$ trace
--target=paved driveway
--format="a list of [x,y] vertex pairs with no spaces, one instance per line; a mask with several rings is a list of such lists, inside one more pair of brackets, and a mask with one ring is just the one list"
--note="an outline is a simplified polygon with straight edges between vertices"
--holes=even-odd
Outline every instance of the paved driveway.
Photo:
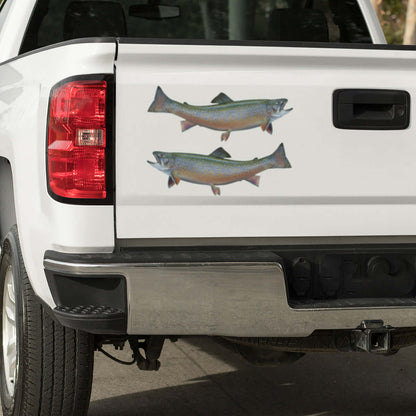
[[[117,364],[97,353],[94,384],[89,416],[160,416],[169,415],[192,416],[202,415],[309,416],[334,415],[364,416],[416,415],[416,348],[408,348],[391,357],[385,357],[363,354],[310,354],[295,363],[273,368],[255,368],[241,360],[238,356],[218,345],[208,338],[193,338],[172,345],[169,341],[162,354],[162,367],[158,373],[139,372],[135,367],[125,367]],[[129,359],[129,351],[122,352],[125,359]]]

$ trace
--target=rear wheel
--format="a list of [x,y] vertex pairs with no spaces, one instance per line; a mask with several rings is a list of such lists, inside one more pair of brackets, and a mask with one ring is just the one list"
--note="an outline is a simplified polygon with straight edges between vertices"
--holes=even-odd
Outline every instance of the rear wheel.
[[53,319],[37,299],[31,287],[22,259],[16,227],[13,227],[4,240],[0,265],[1,310],[0,375],[0,391],[4,416],[85,416],[88,410],[93,372],[93,355],[94,347],[92,335],[86,333],[65,328]]

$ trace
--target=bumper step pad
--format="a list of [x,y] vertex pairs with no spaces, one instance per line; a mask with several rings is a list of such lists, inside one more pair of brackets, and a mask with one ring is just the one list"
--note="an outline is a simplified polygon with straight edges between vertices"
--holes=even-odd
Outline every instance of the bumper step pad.
[[59,305],[54,310],[55,315],[62,325],[70,327],[74,329],[80,329],[87,332],[106,334],[119,333],[124,331],[120,331],[123,327],[125,332],[127,318],[126,313],[119,309],[104,305],[79,305],[71,306]]

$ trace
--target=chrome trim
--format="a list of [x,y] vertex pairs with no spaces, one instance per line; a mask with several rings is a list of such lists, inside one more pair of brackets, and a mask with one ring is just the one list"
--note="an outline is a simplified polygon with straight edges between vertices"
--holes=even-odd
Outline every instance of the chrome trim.
[[178,263],[116,263],[88,264],[74,263],[45,259],[44,264],[45,268],[52,271],[73,275],[124,275],[127,283],[128,315],[128,334],[165,335],[217,335],[265,337],[263,336],[284,337],[309,336],[314,330],[337,329],[356,329],[363,320],[382,320],[385,324],[394,327],[416,327],[416,307],[388,307],[320,309],[294,309],[288,306],[284,274],[281,264],[274,262],[254,262],[236,263],[232,262]]

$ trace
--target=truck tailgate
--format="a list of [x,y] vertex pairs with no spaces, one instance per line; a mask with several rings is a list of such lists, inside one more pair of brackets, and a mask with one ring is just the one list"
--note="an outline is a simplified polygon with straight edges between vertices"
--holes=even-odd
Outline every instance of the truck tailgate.
[[[416,53],[412,51],[378,49],[228,46],[135,44],[120,43],[116,65],[116,220],[117,237],[123,239],[152,238],[321,236],[400,235],[416,235],[416,182],[414,110],[410,106],[410,127],[398,130],[373,128],[366,130],[336,128],[333,121],[334,91],[342,89],[406,90],[412,99],[416,92]],[[172,100],[185,106],[208,106],[214,98],[223,93],[216,101],[224,104],[244,100],[251,105],[266,99],[287,99],[286,109],[294,109],[266,125],[233,129],[227,141],[220,141],[225,128],[183,125],[186,130],[182,132],[180,112],[155,111],[154,101],[158,86]],[[400,109],[372,99],[353,110],[354,117],[393,118]],[[188,169],[198,170],[197,180],[182,174],[169,174],[162,159],[174,158],[178,153]],[[282,142],[291,167],[282,165],[273,166],[255,158],[271,157]],[[248,162],[237,165],[243,169],[261,162],[264,169],[254,175],[234,177],[229,173],[234,161]],[[221,169],[222,163],[231,183],[211,184],[204,176],[209,171]],[[210,122],[221,119],[214,111]],[[257,116],[253,110],[243,117]],[[194,161],[203,159],[204,167]],[[224,150],[211,155],[218,147]]]

